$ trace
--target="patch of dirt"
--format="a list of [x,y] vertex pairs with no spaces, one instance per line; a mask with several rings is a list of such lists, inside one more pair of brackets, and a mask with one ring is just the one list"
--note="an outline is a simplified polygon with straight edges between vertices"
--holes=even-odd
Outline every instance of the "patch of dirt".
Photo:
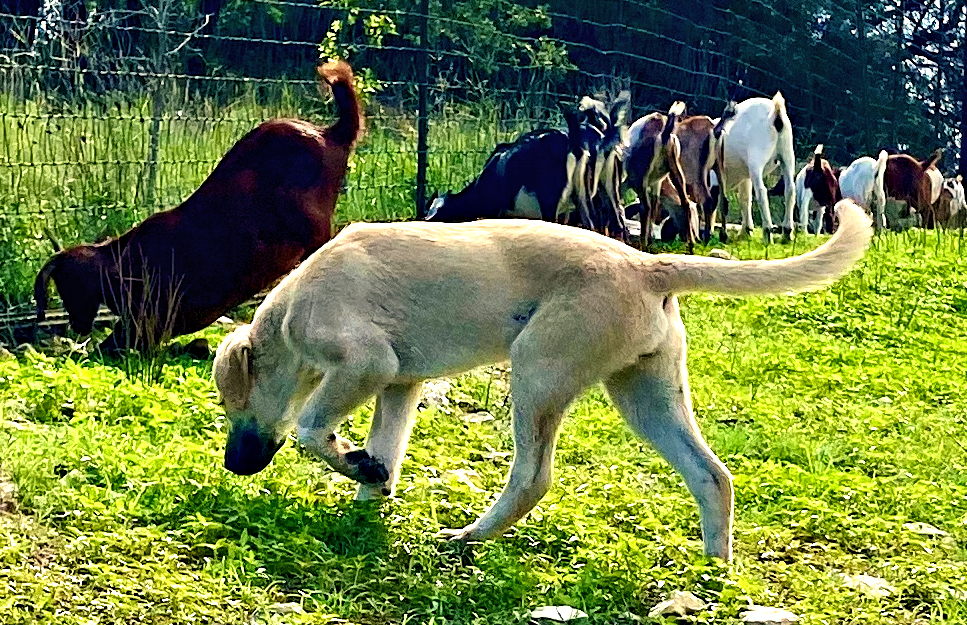
[[0,513],[7,514],[14,514],[18,511],[17,500],[17,486],[7,474],[0,472]]

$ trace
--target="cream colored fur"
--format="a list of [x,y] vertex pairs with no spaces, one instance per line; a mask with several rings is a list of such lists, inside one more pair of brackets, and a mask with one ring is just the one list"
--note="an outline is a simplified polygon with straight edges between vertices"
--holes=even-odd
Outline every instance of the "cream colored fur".
[[302,444],[348,476],[360,479],[357,450],[333,432],[351,411],[375,395],[378,401],[365,452],[385,467],[388,480],[360,485],[358,498],[392,494],[415,415],[420,385],[423,380],[456,374],[480,365],[511,360],[515,456],[507,485],[494,505],[473,524],[445,534],[468,541],[497,537],[536,505],[550,486],[556,434],[569,404],[588,387],[600,380],[635,433],[649,440],[681,475],[699,504],[706,553],[726,559],[731,558],[733,493],[730,473],[705,443],[693,417],[688,390],[685,332],[675,294],[695,291],[745,295],[812,289],[841,277],[862,255],[872,236],[869,217],[851,201],[838,204],[840,226],[834,237],[813,252],[780,261],[735,261],[679,255],[648,255],[588,230],[529,220],[493,220],[456,224],[410,223],[352,225],[314,254],[272,291],[249,324],[239,328],[219,346],[213,370],[232,428],[249,428],[269,442],[280,442],[294,426]]

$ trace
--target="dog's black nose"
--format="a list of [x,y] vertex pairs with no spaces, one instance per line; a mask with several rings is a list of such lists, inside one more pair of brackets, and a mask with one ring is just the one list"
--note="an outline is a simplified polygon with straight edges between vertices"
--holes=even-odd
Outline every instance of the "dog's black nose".
[[225,465],[226,469],[238,475],[248,476],[257,473],[265,468],[271,461],[276,453],[281,447],[284,441],[264,440],[254,428],[246,428],[237,434],[230,435],[225,454]]

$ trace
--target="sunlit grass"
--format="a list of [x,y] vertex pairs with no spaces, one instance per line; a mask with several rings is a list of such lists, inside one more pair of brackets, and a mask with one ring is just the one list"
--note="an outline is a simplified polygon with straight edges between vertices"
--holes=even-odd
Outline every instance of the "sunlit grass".
[[[5,623],[192,622],[327,623],[338,617],[354,623],[525,623],[528,611],[540,605],[567,604],[588,612],[592,624],[648,623],[647,610],[674,589],[691,590],[715,607],[694,616],[696,622],[733,623],[747,602],[784,607],[808,623],[914,624],[967,621],[967,449],[962,442],[967,420],[967,248],[956,236],[911,233],[879,237],[854,272],[835,285],[812,294],[738,299],[696,294],[682,298],[693,404],[708,441],[736,477],[736,562],[729,568],[702,558],[697,508],[678,474],[625,426],[600,389],[592,389],[574,405],[562,429],[552,490],[533,513],[501,538],[462,551],[432,537],[440,528],[461,526],[481,514],[505,482],[511,448],[506,371],[497,367],[454,379],[450,409],[422,408],[409,448],[396,500],[381,507],[353,504],[353,485],[287,446],[264,472],[248,479],[231,475],[222,466],[224,423],[207,364],[174,358],[154,385],[128,377],[123,367],[80,354],[58,357],[28,354],[0,363],[0,469],[19,486],[20,514],[0,516],[0,620]],[[888,598],[869,597],[843,586],[843,573],[882,576],[896,589]],[[361,443],[371,418],[371,404],[354,414],[343,429]],[[763,257],[763,245],[754,239],[724,246],[741,259]],[[902,527],[909,522],[929,523],[950,536],[922,536]],[[279,615],[267,610],[274,602],[300,602],[306,613]],[[489,410],[494,421],[466,424],[461,414]],[[472,469],[479,491],[447,472]],[[792,254],[793,245],[772,245],[769,257]],[[217,343],[225,330],[209,329],[204,334]],[[796,251],[816,244],[811,236]]]

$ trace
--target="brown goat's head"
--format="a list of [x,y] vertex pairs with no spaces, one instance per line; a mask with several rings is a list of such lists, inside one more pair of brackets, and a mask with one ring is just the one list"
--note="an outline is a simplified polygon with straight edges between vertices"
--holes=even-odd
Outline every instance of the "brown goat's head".
[[79,334],[84,335],[91,332],[98,308],[103,300],[102,281],[107,268],[104,250],[91,245],[81,245],[57,253],[46,263],[37,276],[34,287],[38,321],[44,321],[47,304],[47,283],[52,277],[68,315],[71,328]]

